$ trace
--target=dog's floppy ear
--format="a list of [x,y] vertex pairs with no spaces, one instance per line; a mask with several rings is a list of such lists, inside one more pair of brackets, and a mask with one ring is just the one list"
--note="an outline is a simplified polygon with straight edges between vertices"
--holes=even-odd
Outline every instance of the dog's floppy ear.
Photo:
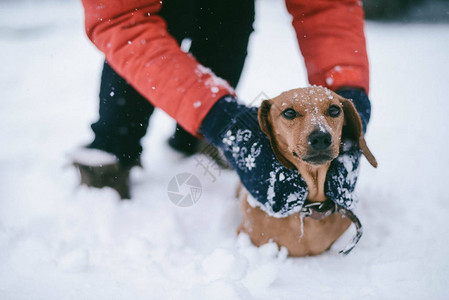
[[282,154],[279,149],[273,133],[272,127],[270,122],[269,117],[270,110],[272,105],[271,100],[264,100],[261,105],[258,111],[258,119],[260,127],[263,133],[265,133],[269,139],[272,150],[275,156],[281,164],[290,169],[295,169],[296,167],[286,158]]
[[366,143],[363,132],[362,127],[362,123],[359,115],[353,103],[349,100],[340,96],[339,97],[340,101],[343,107],[344,112],[345,122],[344,133],[349,135],[349,136],[357,141],[362,152],[369,162],[373,167],[377,168],[377,162],[374,156],[371,152]]
[[265,133],[270,139],[271,141],[271,125],[269,122],[269,113],[271,106],[271,101],[269,100],[264,100],[258,110],[258,121],[261,129],[263,133]]

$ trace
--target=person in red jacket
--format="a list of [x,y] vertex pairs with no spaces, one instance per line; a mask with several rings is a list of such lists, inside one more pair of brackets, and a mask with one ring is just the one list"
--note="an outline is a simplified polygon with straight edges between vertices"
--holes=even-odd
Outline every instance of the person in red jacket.
[[[221,1],[199,0],[109,0],[82,0],[84,5],[86,32],[89,38],[105,56],[100,95],[100,118],[92,127],[96,139],[86,148],[100,150],[116,156],[114,168],[108,169],[79,161],[75,161],[81,172],[84,182],[94,186],[112,185],[103,179],[108,176],[113,185],[126,186],[129,169],[138,163],[141,151],[140,139],[145,134],[149,118],[155,106],[162,109],[178,122],[176,132],[169,142],[173,147],[187,153],[194,153],[198,138],[204,137],[208,142],[221,149],[247,189],[270,213],[289,214],[299,210],[308,194],[305,185],[297,171],[287,169],[277,162],[265,137],[258,126],[256,111],[239,103],[233,89],[238,83],[246,55],[248,41],[254,17],[254,0],[233,0]],[[306,65],[310,84],[325,86],[352,100],[361,116],[364,131],[369,120],[370,104],[367,94],[369,89],[369,71],[365,43],[363,10],[360,0],[286,0],[287,9],[293,17],[293,24]],[[327,195],[338,204],[351,208],[353,204],[352,193],[355,183],[337,183],[332,180],[348,172],[356,172],[361,151],[357,149],[350,155],[354,165],[350,171],[334,162],[329,172]],[[249,132],[249,138],[237,148],[247,150],[237,153],[228,147],[230,138],[235,138],[241,132]],[[267,188],[267,181],[280,174],[288,179]],[[186,38],[191,40],[190,54],[183,52],[179,47]],[[130,197],[120,187],[122,197]],[[100,183],[94,178],[99,176],[103,178]],[[294,195],[299,200],[290,201]]]

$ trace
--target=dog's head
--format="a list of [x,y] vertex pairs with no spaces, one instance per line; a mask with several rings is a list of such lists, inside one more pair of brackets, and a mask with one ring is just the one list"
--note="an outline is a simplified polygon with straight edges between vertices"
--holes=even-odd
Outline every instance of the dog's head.
[[367,146],[363,134],[361,120],[352,102],[323,87],[312,86],[314,87],[302,88],[288,91],[270,100],[265,100],[259,109],[258,116],[260,126],[263,132],[268,136],[274,153],[279,161],[288,168],[294,168],[298,163],[303,162],[312,165],[322,165],[330,162],[339,155],[342,138],[350,138],[358,142],[364,155],[373,166],[377,168],[377,162]]

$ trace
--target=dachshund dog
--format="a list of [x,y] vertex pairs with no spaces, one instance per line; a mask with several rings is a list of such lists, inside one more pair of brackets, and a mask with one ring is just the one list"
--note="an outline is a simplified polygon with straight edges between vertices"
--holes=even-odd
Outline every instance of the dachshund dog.
[[[377,162],[367,146],[364,137],[360,118],[352,102],[323,87],[313,86],[312,87],[296,89],[285,92],[273,99],[264,101],[258,111],[259,124],[263,132],[268,136],[273,152],[280,163],[289,168],[297,169],[308,186],[308,203],[324,203],[327,199],[325,193],[325,179],[331,161],[339,155],[342,145],[342,138],[351,138],[356,140],[364,155],[373,166],[377,168]],[[319,218],[305,217],[299,212],[284,218],[277,218],[270,216],[258,207],[251,206],[248,202],[248,193],[240,184],[238,196],[241,201],[243,216],[243,220],[238,232],[244,232],[248,234],[253,244],[257,246],[273,241],[279,245],[287,248],[290,256],[297,256],[318,255],[330,248],[333,243],[347,230],[353,220],[347,217],[343,210],[338,210]]]

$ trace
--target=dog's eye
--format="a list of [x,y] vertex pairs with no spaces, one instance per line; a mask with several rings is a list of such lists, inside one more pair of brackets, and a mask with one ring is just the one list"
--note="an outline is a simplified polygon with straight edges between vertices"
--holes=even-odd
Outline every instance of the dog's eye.
[[328,110],[329,117],[330,116],[334,118],[339,116],[341,112],[341,110],[339,106],[335,105],[331,105]]
[[287,109],[282,112],[283,117],[289,120],[292,120],[296,118],[298,114],[294,109],[290,108]]

